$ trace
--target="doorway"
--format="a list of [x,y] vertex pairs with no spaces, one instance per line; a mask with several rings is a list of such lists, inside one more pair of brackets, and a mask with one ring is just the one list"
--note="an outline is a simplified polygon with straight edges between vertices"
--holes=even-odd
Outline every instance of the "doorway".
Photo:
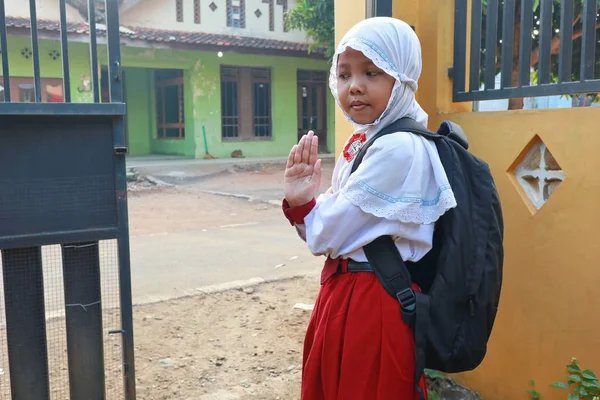
[[298,94],[298,140],[311,129],[319,138],[319,151],[323,153],[328,153],[327,128],[327,104],[326,99],[327,83],[327,72],[323,71],[301,70],[297,70]]

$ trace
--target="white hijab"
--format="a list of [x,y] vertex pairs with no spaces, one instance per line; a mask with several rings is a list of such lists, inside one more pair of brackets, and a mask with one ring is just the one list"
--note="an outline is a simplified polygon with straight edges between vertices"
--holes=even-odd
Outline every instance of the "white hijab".
[[[350,202],[367,213],[390,220],[397,220],[403,223],[430,224],[434,222],[449,209],[456,206],[456,201],[434,143],[420,136],[404,133],[396,133],[378,139],[369,150],[373,154],[385,154],[386,163],[374,156],[372,160],[367,156],[356,172],[349,175],[353,163],[341,157],[334,172],[333,187],[335,191],[339,190]],[[335,53],[330,76],[330,88],[339,106],[337,86],[337,68],[338,58],[348,47],[360,51],[378,67],[396,79],[387,107],[377,120],[367,125],[356,124],[347,114],[346,119],[353,123],[355,132],[365,133],[368,138],[399,118],[409,117],[426,126],[428,116],[415,99],[415,94],[422,67],[420,42],[409,24],[396,19],[379,17],[367,19],[358,23],[345,35]],[[432,236],[432,227],[422,227],[424,236]],[[391,173],[390,162],[395,162]]]
[[353,123],[355,132],[363,132],[370,136],[374,134],[397,119],[404,117],[409,117],[426,126],[428,116],[415,99],[415,93],[418,87],[417,82],[420,76],[422,68],[421,53],[421,46],[418,38],[410,26],[401,20],[385,17],[376,17],[361,21],[348,31],[341,41],[334,56],[331,69],[329,82],[331,91],[339,106],[337,83],[337,67],[339,55],[345,51],[348,47],[361,52],[367,57],[379,68],[396,79],[387,108],[377,120],[368,125],[357,124],[345,113],[347,120]]

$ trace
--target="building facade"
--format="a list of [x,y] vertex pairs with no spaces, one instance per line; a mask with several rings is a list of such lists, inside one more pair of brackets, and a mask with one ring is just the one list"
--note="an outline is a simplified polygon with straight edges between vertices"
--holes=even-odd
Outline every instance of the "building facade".
[[[334,102],[328,91],[328,64],[321,51],[309,52],[306,34],[289,30],[285,23],[285,12],[295,6],[294,0],[125,0],[120,3],[121,46],[124,85],[127,107],[127,136],[130,155],[166,154],[202,158],[207,151],[214,157],[229,157],[234,154],[252,157],[285,155],[303,132],[313,129],[321,136],[321,152],[334,151]],[[103,34],[98,39],[98,63],[91,67],[87,15],[78,10],[76,0],[67,6],[71,90],[74,101],[84,102],[93,100],[92,72],[100,76],[102,98],[108,100],[106,49]],[[13,101],[28,101],[33,92],[33,73],[28,4],[19,0],[6,0],[8,50],[10,70]],[[62,73],[58,1],[37,0],[38,31],[40,38],[42,86],[46,92],[45,101],[62,101]],[[96,9],[99,33],[103,31],[101,2]]]

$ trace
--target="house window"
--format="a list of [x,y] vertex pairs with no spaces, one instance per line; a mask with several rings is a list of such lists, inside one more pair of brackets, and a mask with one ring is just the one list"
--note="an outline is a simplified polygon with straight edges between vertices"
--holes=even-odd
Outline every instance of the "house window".
[[183,70],[156,70],[155,75],[156,105],[157,129],[157,138],[162,139],[185,139],[185,123],[183,91]]
[[257,68],[221,66],[221,97],[222,119],[222,136],[224,140],[263,140],[272,138],[272,119],[271,112],[272,108],[271,95],[271,70],[264,68]]
[[238,81],[238,68],[232,67],[223,67],[221,70],[221,98],[222,120],[222,135],[224,139],[237,138],[239,135],[239,114]]
[[183,0],[176,0],[176,16],[177,22],[183,22]]
[[199,0],[194,0],[194,23],[196,24],[200,24],[201,22],[201,9],[200,11],[201,1]]
[[274,9],[275,3],[274,5],[274,0],[262,0],[263,3],[269,5],[269,28],[270,32],[275,30]]
[[277,5],[281,5],[283,8],[283,30],[284,32],[288,32],[289,28],[288,30],[287,18],[286,18],[288,11],[288,0],[277,0]]
[[245,0],[227,0],[227,26],[237,28],[245,28]]
[[327,105],[326,101],[327,93],[327,71],[303,70],[297,70],[298,94],[298,138],[300,138],[310,130],[313,130],[319,137],[319,143],[321,150],[326,151],[327,147]]
[[[34,79],[31,77],[10,77],[11,102],[35,102],[35,92]],[[47,103],[64,101],[63,92],[63,80],[59,78],[41,78],[40,80],[42,91],[41,101]],[[2,76],[0,74],[0,102],[5,101],[4,85]]]

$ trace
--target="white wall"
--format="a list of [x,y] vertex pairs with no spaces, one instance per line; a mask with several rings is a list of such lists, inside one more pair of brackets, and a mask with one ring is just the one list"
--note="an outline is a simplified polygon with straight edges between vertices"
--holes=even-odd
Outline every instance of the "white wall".
[[[124,12],[120,17],[121,25],[135,27],[146,27],[156,29],[179,31],[200,32],[284,40],[295,42],[307,42],[305,32],[296,31],[284,32],[283,27],[283,6],[275,5],[274,21],[276,26],[274,31],[269,31],[269,5],[264,3],[260,0],[245,0],[246,17],[246,25],[244,29],[227,27],[226,0],[201,0],[201,24],[194,24],[194,0],[184,0],[183,22],[177,22],[176,15],[176,0],[141,0],[139,4]],[[296,0],[288,0],[288,11],[296,6]],[[213,12],[209,6],[214,1],[218,8]],[[259,18],[254,14],[258,8],[262,14]]]
[[[53,20],[60,21],[59,4],[58,0],[36,0],[36,9],[37,19]],[[29,19],[30,17],[29,1],[25,0],[4,0],[6,12],[6,16],[26,18]],[[84,18],[73,8],[67,4],[66,9],[67,22],[85,22]]]

